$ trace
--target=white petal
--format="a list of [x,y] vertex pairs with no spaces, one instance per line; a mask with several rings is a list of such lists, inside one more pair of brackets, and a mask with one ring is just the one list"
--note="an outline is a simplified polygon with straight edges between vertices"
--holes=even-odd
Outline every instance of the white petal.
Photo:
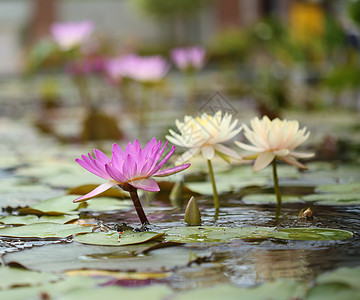
[[245,144],[241,142],[235,141],[234,143],[239,147],[247,151],[254,152],[260,152],[263,150],[261,149],[251,145]]
[[289,150],[287,149],[280,149],[282,150],[278,150],[274,151],[274,154],[277,156],[285,156],[289,154]]
[[298,158],[310,158],[315,156],[315,153],[310,153],[294,152],[292,151],[288,154],[291,156]]
[[295,166],[302,169],[307,169],[307,167],[295,159],[294,157],[290,156],[284,156],[286,157],[281,157],[279,158],[287,163]]
[[200,148],[192,148],[182,154],[176,161],[176,164],[183,164],[187,161],[188,161],[200,151]]
[[214,145],[215,150],[233,158],[237,159],[241,159],[241,157],[236,151],[225,146],[221,144],[218,144]]
[[258,171],[264,168],[270,164],[275,158],[275,155],[271,152],[262,152],[264,153],[260,153],[256,160],[254,164],[254,171]]
[[215,153],[213,146],[208,145],[201,147],[202,154],[206,159],[210,160],[214,157]]

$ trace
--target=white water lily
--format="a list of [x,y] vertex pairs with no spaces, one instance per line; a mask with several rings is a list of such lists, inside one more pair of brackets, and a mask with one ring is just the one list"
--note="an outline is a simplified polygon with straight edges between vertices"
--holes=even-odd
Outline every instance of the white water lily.
[[166,138],[172,143],[182,147],[189,148],[177,161],[178,164],[189,160],[194,156],[201,151],[202,155],[207,159],[210,160],[214,157],[216,153],[223,157],[231,157],[237,159],[241,158],[237,152],[221,144],[222,143],[232,139],[241,131],[241,127],[237,128],[238,120],[232,121],[232,115],[227,113],[222,116],[222,112],[219,111],[213,116],[204,113],[199,117],[194,118],[190,116],[184,116],[184,123],[176,120],[175,124],[181,134],[179,134],[170,129],[169,131],[171,135],[167,135]]
[[266,115],[261,120],[257,117],[250,121],[251,129],[247,126],[243,125],[245,136],[252,145],[250,145],[235,141],[236,145],[245,150],[250,152],[254,152],[254,155],[249,156],[248,158],[256,158],[254,165],[254,170],[257,171],[266,167],[277,158],[302,169],[306,169],[306,166],[299,162],[296,158],[309,158],[314,156],[314,153],[295,152],[294,149],[306,141],[311,133],[304,127],[299,130],[299,122],[295,121],[281,120],[277,118],[271,121]]

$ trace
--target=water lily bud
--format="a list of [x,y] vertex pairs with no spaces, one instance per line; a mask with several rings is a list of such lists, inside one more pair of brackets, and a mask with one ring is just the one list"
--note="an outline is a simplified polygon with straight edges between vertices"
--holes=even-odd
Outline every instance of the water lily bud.
[[173,187],[169,196],[170,200],[172,205],[176,207],[183,207],[185,199],[184,194],[184,184],[183,180],[180,181],[175,183]]
[[191,197],[187,205],[185,212],[184,221],[189,225],[200,225],[201,223],[201,217],[199,208],[194,197]]

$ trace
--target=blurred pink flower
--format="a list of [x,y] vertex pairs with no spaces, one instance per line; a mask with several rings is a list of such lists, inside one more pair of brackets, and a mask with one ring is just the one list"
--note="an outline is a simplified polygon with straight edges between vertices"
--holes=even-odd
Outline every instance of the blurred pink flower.
[[116,84],[117,83],[121,82],[124,77],[129,77],[129,72],[130,74],[132,67],[133,69],[133,62],[136,58],[136,55],[132,54],[128,54],[130,55],[126,55],[114,58],[109,59],[105,62],[104,66],[104,70],[107,76],[110,80],[111,82]]
[[180,48],[176,48],[171,51],[170,55],[173,61],[178,68],[183,71],[195,70],[199,70],[203,68],[205,64],[206,51],[203,47],[195,46],[194,47]]
[[139,82],[143,83],[156,82],[161,80],[165,77],[169,70],[170,66],[164,58],[160,56],[154,56],[142,57],[135,54],[131,54],[116,58],[108,61],[106,68],[108,76],[113,79],[119,80],[120,77],[126,77]]
[[92,33],[94,29],[94,24],[90,21],[84,21],[80,22],[74,22],[56,23],[52,24],[50,31],[54,40],[59,46],[63,51],[67,51],[71,49],[84,44],[88,39]]
[[113,144],[112,151],[112,155],[111,159],[99,150],[94,149],[95,159],[88,152],[88,156],[82,155],[80,159],[76,159],[76,162],[89,171],[94,174],[109,181],[102,184],[89,193],[74,200],[74,202],[84,201],[94,197],[116,185],[118,185],[123,189],[130,192],[139,188],[148,191],[155,192],[160,190],[156,181],[149,177],[164,177],[181,171],[189,167],[189,163],[159,171],[175,151],[175,146],[173,146],[168,154],[159,163],[159,161],[168,143],[167,141],[162,148],[162,143],[154,138],[142,149],[138,141],[136,140],[126,146],[125,151],[117,144]]

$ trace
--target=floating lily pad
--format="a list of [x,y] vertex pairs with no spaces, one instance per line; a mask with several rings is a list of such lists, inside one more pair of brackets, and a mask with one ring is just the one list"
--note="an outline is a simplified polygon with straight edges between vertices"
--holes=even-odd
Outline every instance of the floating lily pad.
[[316,192],[325,193],[348,193],[346,194],[353,193],[357,193],[359,197],[360,195],[360,183],[356,182],[357,183],[339,184],[333,184],[318,186],[315,190]]
[[229,285],[216,285],[215,287],[211,287],[196,289],[188,292],[180,293],[174,297],[174,300],[196,299],[199,300],[215,300],[219,299],[234,300],[242,299],[261,300],[279,300],[300,299],[304,296],[305,284],[287,280],[285,281],[277,281],[272,283],[268,283],[252,288],[242,288]]
[[86,269],[115,270],[125,272],[167,272],[179,267],[187,265],[194,257],[206,257],[211,255],[210,251],[206,249],[188,249],[184,247],[163,248],[151,251],[144,255],[143,251],[156,244],[156,242],[150,241],[143,244],[125,245],[121,247],[92,245],[88,245],[75,242],[64,244],[57,244],[45,245],[41,247],[35,247],[17,252],[7,253],[3,256],[3,260],[7,265],[11,262],[15,262],[20,264],[31,270],[60,273],[66,271],[77,269]]
[[[251,177],[240,181],[239,178],[233,178],[233,180],[230,178],[222,180],[216,178],[216,185],[218,193],[223,193],[227,192],[236,191],[244,187],[251,186],[261,186],[265,185],[269,180],[265,178],[255,178]],[[204,182],[191,182],[186,184],[189,189],[197,193],[205,195],[212,195],[212,187],[210,181]]]
[[86,202],[87,206],[83,208],[83,210],[90,211],[114,211],[131,207],[133,207],[133,203],[132,200],[122,200],[113,198],[105,197],[96,197]]
[[[242,202],[246,204],[276,204],[276,195],[274,194],[249,194],[251,195],[247,195],[242,198]],[[298,196],[291,196],[286,195],[282,196],[282,203],[295,203],[300,201],[300,200]]]
[[27,215],[23,216],[10,216],[0,217],[0,223],[6,224],[9,225],[23,225],[35,223],[47,222],[63,224],[68,222],[74,220],[78,219],[78,215],[71,215],[49,216],[43,216],[39,218],[38,216],[34,215]]
[[105,299],[143,299],[150,300],[169,299],[169,295],[170,297],[173,292],[170,288],[164,285],[153,285],[148,287],[128,288],[116,286],[109,286],[105,287],[88,289],[89,288],[84,288],[71,291],[61,297],[62,300],[77,300],[79,299],[96,300],[104,298]]
[[[107,190],[100,194],[102,198],[103,197],[110,197],[122,199],[128,199],[130,198],[130,194],[118,188],[114,187]],[[99,185],[91,184],[84,184],[86,185],[82,185],[74,187],[69,189],[67,193],[70,194],[80,195],[84,195],[90,192],[95,189]]]
[[63,191],[57,190],[52,189],[47,186],[39,184],[35,184],[24,180],[19,178],[7,178],[0,181],[0,208],[11,207],[23,207],[27,205],[32,205],[51,196],[56,197],[63,193]]
[[[63,296],[72,291],[82,289],[86,289],[99,288],[95,285],[103,282],[92,278],[80,276],[65,278],[52,283],[48,283],[52,278],[56,278],[57,275],[47,273],[37,273],[28,271],[28,281],[33,286],[27,287],[18,287],[7,290],[0,291],[0,299],[22,300],[27,299],[42,299],[46,295],[51,299],[59,299]],[[40,274],[39,279],[44,276],[44,280],[41,282],[32,282],[32,277],[34,273],[35,280],[38,275],[35,274]],[[22,281],[19,281],[21,286]]]
[[316,279],[316,284],[342,284],[346,285],[351,288],[358,289],[360,290],[360,267],[355,267],[357,268],[340,268],[334,271],[319,275]]
[[168,241],[172,241],[188,243],[199,242],[227,242],[233,239],[259,239],[270,238],[296,240],[343,240],[351,237],[352,233],[347,231],[334,229],[312,228],[302,228],[282,229],[278,229],[270,227],[240,227],[234,228],[220,227],[205,226],[201,227],[179,227],[166,230],[164,238]]
[[335,193],[330,193],[332,194],[317,194],[307,195],[302,197],[302,200],[309,202],[319,202],[319,204],[324,205],[356,205],[360,204],[360,193],[339,194]]
[[159,238],[164,234],[162,233],[152,232],[146,231],[148,232],[140,232],[124,231],[120,236],[118,231],[112,231],[108,232],[98,232],[90,233],[78,236],[74,240],[81,243],[94,245],[117,246],[122,246],[127,245],[144,243],[151,240]]
[[92,228],[71,224],[66,224],[48,223],[42,222],[44,223],[35,223],[28,225],[21,226],[15,227],[10,227],[0,228],[0,236],[12,237],[27,238],[65,238],[74,234],[85,233],[91,232]]
[[[37,285],[55,281],[64,278],[61,276],[49,273],[44,273],[36,272],[20,269],[4,267],[0,267],[0,290],[4,290],[13,287]],[[6,299],[2,298],[0,295],[0,299]]]
[[352,237],[353,235],[351,232],[343,230],[336,229],[322,228],[288,228],[284,229],[279,229],[275,232],[271,233],[273,238],[283,239],[298,240],[343,240]]
[[182,227],[172,228],[165,231],[165,235],[164,237],[166,241],[171,241],[187,243],[210,242],[227,242],[237,238],[248,239],[262,238],[266,238],[276,229],[269,227],[243,227],[233,228],[212,226],[192,227]]
[[19,209],[19,214],[25,214],[48,215],[55,215],[72,214],[76,214],[75,210],[79,207],[79,203],[76,204],[72,202],[76,197],[72,195],[66,195],[64,196],[47,199],[39,203],[34,205],[31,207]]

